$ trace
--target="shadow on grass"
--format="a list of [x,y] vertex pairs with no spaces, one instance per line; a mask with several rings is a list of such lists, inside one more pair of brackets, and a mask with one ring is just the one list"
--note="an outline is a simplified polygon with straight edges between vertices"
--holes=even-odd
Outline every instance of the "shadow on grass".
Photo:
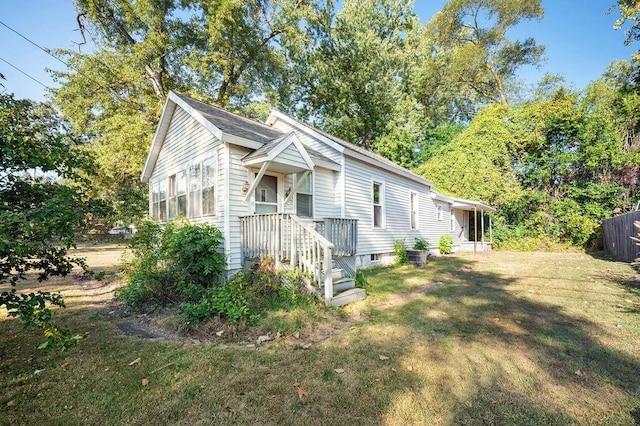
[[[178,424],[537,424],[607,423],[605,418],[575,412],[574,406],[609,397],[603,393],[612,390],[627,394],[636,392],[638,364],[632,359],[593,338],[598,324],[566,313],[562,307],[540,303],[512,289],[518,282],[499,274],[475,271],[475,261],[460,257],[447,257],[431,262],[425,270],[407,267],[367,271],[373,296],[390,297],[398,292],[410,293],[427,283],[443,281],[444,285],[401,306],[378,311],[370,322],[359,323],[331,341],[308,349],[277,347],[261,350],[237,346],[228,347],[152,341],[120,336],[107,308],[75,308],[58,316],[64,323],[87,338],[66,353],[34,351],[42,336],[32,332],[22,333],[15,320],[5,320],[0,328],[0,423],[83,424]],[[567,401],[543,400],[550,387],[565,389]],[[631,421],[628,401],[615,409],[627,410],[608,420],[612,424]],[[10,399],[18,402],[12,409],[5,406]],[[569,401],[584,393],[584,401]],[[128,365],[139,357],[140,363]]]
[[[636,396],[640,385],[638,373],[640,366],[637,361],[626,354],[602,343],[595,337],[606,333],[597,323],[567,313],[564,307],[535,301],[534,296],[528,297],[524,289],[512,290],[518,280],[495,273],[474,271],[474,261],[459,257],[445,257],[432,262],[425,272],[426,278],[445,280],[445,285],[404,305],[383,313],[380,321],[388,321],[411,330],[414,336],[421,336],[434,347],[427,353],[436,360],[444,358],[442,348],[453,350],[457,347],[472,348],[483,347],[482,372],[474,373],[475,367],[463,362],[462,367],[469,370],[464,388],[475,390],[460,397],[460,391],[446,393],[441,396],[457,407],[451,422],[455,424],[483,423],[494,424],[567,424],[585,422],[589,417],[568,412],[565,404],[545,404],[535,395],[547,386],[564,390],[557,394],[570,400],[581,394],[594,395],[604,403],[618,403],[620,399],[607,402],[606,387],[610,386],[619,390],[619,395]],[[515,376],[505,371],[504,364],[511,360],[511,354],[515,363],[509,368],[518,369],[517,357],[523,357],[540,373],[522,372]],[[385,273],[400,277],[412,273],[401,269],[397,271],[383,270],[370,273],[371,278],[383,280]],[[383,293],[391,293],[398,282],[391,279],[373,290]],[[627,282],[616,281],[637,295],[638,288]],[[501,347],[502,352],[496,356],[486,356],[487,352]],[[536,374],[547,377],[553,383],[547,383]],[[621,418],[628,422],[628,408]],[[518,390],[528,386],[532,389],[526,393]],[[594,423],[604,423],[607,419],[599,418]]]

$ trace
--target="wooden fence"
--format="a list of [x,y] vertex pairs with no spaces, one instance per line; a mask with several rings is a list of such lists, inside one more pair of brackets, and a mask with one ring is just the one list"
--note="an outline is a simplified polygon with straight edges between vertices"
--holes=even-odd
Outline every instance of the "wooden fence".
[[620,260],[627,262],[631,262],[639,256],[640,248],[631,238],[637,236],[638,230],[634,225],[634,221],[640,221],[640,211],[635,211],[623,215],[608,219],[603,221],[603,228],[604,246],[606,250]]

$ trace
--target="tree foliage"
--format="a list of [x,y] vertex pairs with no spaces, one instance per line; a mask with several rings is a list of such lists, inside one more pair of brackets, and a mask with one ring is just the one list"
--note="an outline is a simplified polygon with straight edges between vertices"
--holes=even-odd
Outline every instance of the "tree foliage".
[[253,105],[265,102],[275,105],[280,98],[286,98],[287,84],[283,37],[297,38],[299,24],[315,2],[286,0],[267,1],[209,0],[195,1],[160,0],[133,2],[125,0],[77,0],[75,4],[83,31],[93,39],[95,50],[89,55],[70,51],[57,52],[66,56],[69,71],[53,73],[61,87],[54,92],[53,101],[72,122],[76,132],[91,135],[91,148],[95,153],[100,171],[92,181],[91,188],[95,195],[110,202],[119,219],[128,220],[147,211],[145,188],[139,180],[150,142],[168,91],[174,89],[230,109],[260,110]]
[[540,93],[537,99],[512,106],[493,106],[479,113],[468,128],[437,150],[417,171],[435,182],[439,188],[467,198],[479,199],[499,207],[497,237],[504,242],[527,239],[540,242],[549,241],[583,246],[594,243],[601,220],[631,208],[640,195],[638,188],[638,156],[640,152],[636,136],[638,99],[628,78],[629,63],[614,63],[601,79],[594,82],[582,93],[571,91],[560,84]]
[[11,290],[0,293],[0,304],[7,308],[10,316],[17,316],[24,320],[27,326],[38,326],[44,328],[48,338],[48,343],[66,345],[71,341],[66,330],[51,324],[51,312],[46,306],[47,302],[59,306],[64,306],[62,296],[45,292],[19,294],[16,289],[19,283],[32,273],[37,274],[39,282],[54,276],[67,276],[75,265],[85,266],[82,259],[68,256],[68,250],[74,246],[73,238],[76,231],[86,223],[87,215],[91,210],[82,194],[77,188],[63,183],[62,179],[82,180],[92,165],[91,159],[67,132],[60,118],[50,106],[17,99],[3,93],[0,97],[0,216],[0,284],[11,283]]
[[[450,0],[426,27],[433,43],[426,45],[430,50],[426,56],[423,71],[428,73],[439,72],[440,81],[465,93],[472,93],[481,102],[508,104],[509,94],[515,90],[513,85],[517,70],[523,66],[539,64],[545,48],[537,44],[532,37],[522,41],[507,38],[507,32],[521,21],[531,19],[541,19],[544,13],[540,1],[500,0]],[[439,70],[433,66],[434,62],[440,64]]]

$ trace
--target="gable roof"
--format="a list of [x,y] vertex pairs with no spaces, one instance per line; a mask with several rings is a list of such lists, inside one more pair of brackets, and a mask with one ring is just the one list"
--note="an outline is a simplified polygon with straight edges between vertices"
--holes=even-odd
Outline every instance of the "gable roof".
[[326,132],[308,124],[297,120],[289,115],[274,110],[270,115],[266,123],[271,125],[280,119],[326,143],[343,154],[367,163],[387,170],[433,188],[434,183],[404,168],[372,151],[367,150],[352,143],[343,140]]
[[275,139],[286,135],[274,128],[265,124],[232,113],[220,108],[210,105],[187,96],[178,94],[171,92],[170,95],[172,94],[205,118],[208,121],[213,124],[224,134],[232,135],[265,144]]
[[259,148],[271,140],[281,137],[285,134],[272,127],[254,120],[249,119],[210,105],[187,96],[170,91],[164,106],[162,115],[158,124],[141,177],[142,182],[147,182],[151,175],[170,125],[173,114],[177,106],[181,108],[216,137],[222,141],[241,145],[253,149]]

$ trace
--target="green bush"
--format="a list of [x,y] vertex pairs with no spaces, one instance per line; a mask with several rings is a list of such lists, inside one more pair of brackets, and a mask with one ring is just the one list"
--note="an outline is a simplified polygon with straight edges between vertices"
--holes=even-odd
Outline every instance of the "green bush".
[[420,238],[415,238],[415,242],[413,248],[415,250],[428,250],[429,246],[429,244],[427,240]]
[[171,222],[163,228],[153,222],[148,221],[141,224],[130,243],[133,259],[129,265],[127,283],[118,292],[119,297],[126,303],[139,309],[146,305],[179,305],[183,303],[198,303],[208,294],[208,290],[223,282],[223,274],[225,267],[224,257],[220,250],[223,240],[221,231],[209,225],[192,225],[185,221]]
[[404,265],[409,263],[408,255],[407,254],[407,250],[404,241],[396,240],[394,243],[394,252],[396,256],[395,263],[397,265]]
[[454,242],[453,238],[449,235],[442,235],[439,240],[439,244],[438,247],[441,254],[448,254],[452,253]]

